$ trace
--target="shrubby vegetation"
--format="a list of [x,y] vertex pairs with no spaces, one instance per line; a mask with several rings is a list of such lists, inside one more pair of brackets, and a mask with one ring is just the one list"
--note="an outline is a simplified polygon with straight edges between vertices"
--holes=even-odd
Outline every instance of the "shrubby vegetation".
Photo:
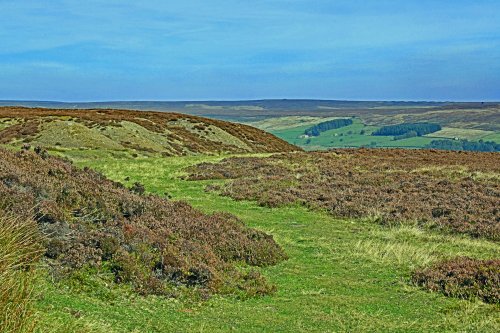
[[428,268],[416,271],[413,275],[413,281],[417,284],[435,292],[440,292],[448,296],[470,299],[471,298],[478,298],[488,303],[500,303],[500,259],[486,260],[481,260],[463,257],[439,263]]
[[372,135],[377,136],[394,136],[400,137],[404,135],[409,135],[407,134],[413,132],[417,135],[414,136],[421,136],[441,130],[441,126],[439,124],[427,123],[415,123],[413,124],[402,124],[396,125],[384,126],[377,130],[372,133]]
[[286,256],[270,235],[246,227],[235,217],[229,214],[205,215],[183,202],[172,202],[157,196],[145,194],[143,185],[136,183],[130,190],[89,169],[81,170],[64,161],[51,157],[41,149],[36,149],[36,153],[25,149],[17,153],[0,149],[0,208],[15,215],[20,219],[28,219],[34,214],[40,231],[47,239],[45,243],[45,257],[49,265],[52,276],[56,279],[65,279],[80,270],[90,269],[114,274],[116,283],[126,283],[132,285],[136,291],[142,294],[174,295],[175,286],[196,287],[206,293],[219,292],[240,292],[252,295],[270,293],[273,289],[264,278],[254,271],[241,271],[236,268],[235,263],[251,266],[262,266],[271,265],[284,260]]
[[500,144],[492,141],[485,141],[479,140],[478,142],[474,142],[466,140],[433,140],[428,146],[428,148],[435,149],[465,151],[491,152],[500,152]]
[[[0,119],[12,119],[17,121],[13,124],[0,130],[0,144],[6,144],[15,141],[30,142],[34,145],[47,147],[107,149],[160,154],[167,156],[178,156],[190,154],[239,153],[254,153],[295,151],[300,149],[266,132],[250,126],[211,119],[168,112],[151,112],[116,110],[65,110],[35,109],[16,107],[0,107]],[[40,136],[45,137],[45,141],[37,142]],[[61,136],[67,138],[61,141]]]
[[323,132],[334,129],[336,129],[347,126],[352,125],[353,123],[352,119],[334,119],[334,120],[323,122],[313,126],[305,130],[305,135],[312,136],[318,136]]
[[368,150],[358,149],[345,149],[324,153],[306,153],[274,155],[268,158],[229,158],[217,164],[202,164],[190,170],[192,179],[235,179],[231,183],[218,189],[223,194],[238,200],[249,199],[258,201],[263,205],[272,207],[298,203],[313,208],[320,208],[337,217],[368,218],[382,224],[408,223],[500,241],[500,212],[498,208],[498,180],[500,176],[500,156],[495,153],[482,153],[385,149]]

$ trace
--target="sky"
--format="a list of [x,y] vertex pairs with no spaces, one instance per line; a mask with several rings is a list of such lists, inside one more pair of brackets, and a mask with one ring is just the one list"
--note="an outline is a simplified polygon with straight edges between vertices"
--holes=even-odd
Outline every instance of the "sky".
[[0,100],[98,101],[127,100],[227,100],[287,98],[362,100],[500,101],[500,0],[492,0],[195,0],[87,1],[59,0],[0,0]]

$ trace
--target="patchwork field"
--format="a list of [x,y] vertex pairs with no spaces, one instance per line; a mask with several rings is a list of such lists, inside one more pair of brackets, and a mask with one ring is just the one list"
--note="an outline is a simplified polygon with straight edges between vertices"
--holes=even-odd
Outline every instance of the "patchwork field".
[[458,128],[445,127],[441,130],[437,132],[431,134],[425,135],[428,137],[441,138],[456,139],[454,138],[476,141],[480,140],[500,142],[500,133],[492,131],[487,131],[474,129]]
[[[476,142],[480,140],[500,143],[500,132],[466,128],[457,128],[445,127],[437,132],[425,135],[395,140],[393,136],[373,136],[372,133],[381,128],[380,122],[376,125],[368,125],[360,118],[349,118],[353,120],[352,125],[323,132],[317,137],[310,137],[304,136],[305,130],[316,124],[322,123],[334,119],[340,119],[337,117],[300,117],[292,116],[288,117],[269,118],[255,122],[245,122],[248,124],[267,131],[285,140],[306,150],[325,150],[335,148],[366,147],[391,148],[424,148],[434,140],[438,139],[455,140],[468,140]],[[399,121],[404,122],[408,118],[403,118]],[[381,123],[388,123],[386,119]]]
[[[272,124],[280,120],[273,121],[268,120],[257,123],[248,123],[253,126],[260,126],[267,129],[271,133],[285,140],[306,150],[324,150],[333,148],[368,147],[391,147],[414,148],[421,148],[430,143],[434,139],[426,137],[416,137],[399,140],[394,140],[392,136],[373,136],[370,134],[381,127],[375,126],[368,126],[362,123],[360,119],[355,118],[352,125],[336,129],[329,130],[316,137],[304,137],[304,131],[312,125],[325,121],[325,118],[316,118],[316,121],[309,120],[309,124],[293,127],[290,123],[286,128],[280,129],[274,129]],[[292,122],[294,118],[288,120]],[[285,120],[280,121],[285,122]]]

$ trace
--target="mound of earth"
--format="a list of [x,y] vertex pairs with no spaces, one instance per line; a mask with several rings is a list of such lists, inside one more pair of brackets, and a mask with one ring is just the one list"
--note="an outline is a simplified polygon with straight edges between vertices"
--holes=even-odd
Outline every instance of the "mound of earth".
[[50,149],[91,149],[121,151],[129,151],[135,153],[155,153],[171,156],[196,154],[233,153],[263,153],[295,151],[300,149],[264,131],[245,125],[175,113],[115,110],[80,110],[34,109],[18,107],[0,107],[0,143],[29,143]]
[[179,286],[194,286],[209,293],[216,292],[242,292],[248,294],[261,294],[269,292],[273,289],[255,270],[236,268],[240,267],[273,265],[287,257],[270,235],[246,227],[234,216],[227,214],[205,215],[183,202],[173,202],[157,196],[144,194],[144,188],[138,183],[130,190],[89,169],[82,170],[39,149],[34,152],[25,149],[15,152],[0,149],[0,212],[22,220],[34,217],[45,239],[45,258],[54,277],[64,278],[82,270],[102,272],[113,275],[116,283],[130,283],[139,293],[168,295]]

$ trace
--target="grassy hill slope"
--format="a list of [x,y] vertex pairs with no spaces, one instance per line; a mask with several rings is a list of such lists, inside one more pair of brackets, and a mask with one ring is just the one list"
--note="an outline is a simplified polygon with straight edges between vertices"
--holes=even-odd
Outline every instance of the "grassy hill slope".
[[0,143],[20,144],[27,143],[51,149],[88,149],[112,151],[125,151],[137,154],[161,154],[165,156],[223,153],[258,153],[292,151],[300,149],[268,133],[249,126],[193,116],[169,113],[115,110],[80,110],[34,109],[15,107],[0,107]]

